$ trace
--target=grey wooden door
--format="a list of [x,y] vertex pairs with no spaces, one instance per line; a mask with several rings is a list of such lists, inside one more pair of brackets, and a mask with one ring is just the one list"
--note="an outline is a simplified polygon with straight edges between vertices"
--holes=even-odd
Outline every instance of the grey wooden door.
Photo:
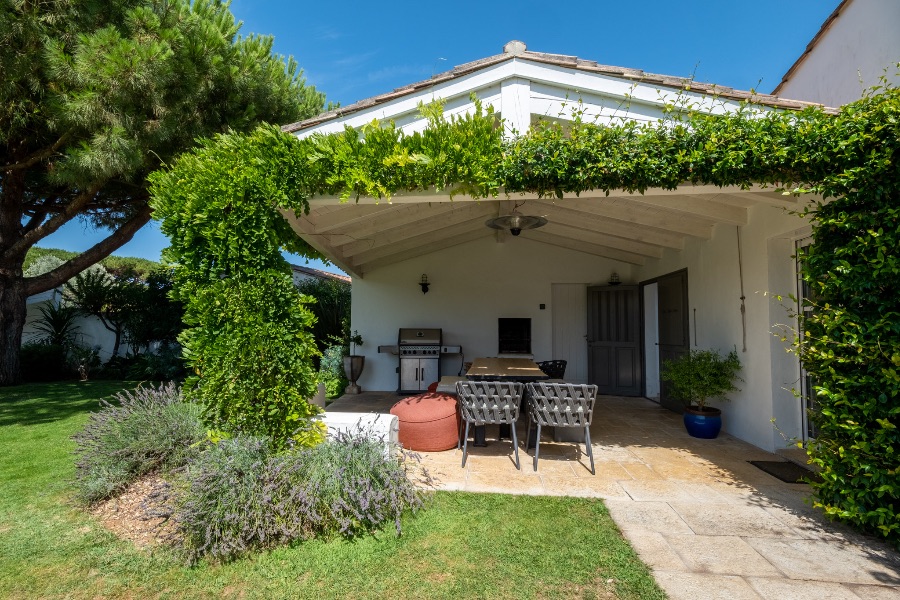
[[598,385],[598,393],[610,395],[640,396],[641,390],[640,306],[637,286],[604,286],[588,288],[588,382]]
[[[687,270],[684,270],[661,277],[657,279],[658,299],[659,355],[661,373],[664,361],[686,354],[690,349]],[[682,402],[671,397],[668,382],[662,379],[660,387],[660,404],[664,407],[680,413],[683,409]]]

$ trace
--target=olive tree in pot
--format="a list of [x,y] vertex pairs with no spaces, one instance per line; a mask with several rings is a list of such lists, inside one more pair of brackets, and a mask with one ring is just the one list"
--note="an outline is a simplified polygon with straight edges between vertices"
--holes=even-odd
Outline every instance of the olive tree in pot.
[[343,357],[343,361],[345,373],[350,383],[345,389],[345,393],[350,394],[358,394],[362,391],[359,385],[356,383],[361,375],[365,364],[365,356],[354,354],[355,347],[364,345],[361,335],[355,329],[348,339],[350,354]]
[[708,400],[715,398],[728,401],[727,393],[738,390],[734,381],[740,379],[737,374],[741,367],[736,349],[725,356],[715,350],[693,350],[688,353],[675,359],[664,361],[661,377],[671,385],[671,395],[685,403],[684,422],[688,433],[694,437],[709,439],[717,437],[721,428],[721,410],[707,405]]

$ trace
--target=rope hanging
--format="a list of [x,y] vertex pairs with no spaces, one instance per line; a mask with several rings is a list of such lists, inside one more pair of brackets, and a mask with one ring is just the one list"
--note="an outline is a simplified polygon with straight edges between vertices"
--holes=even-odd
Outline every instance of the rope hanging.
[[739,275],[740,287],[740,298],[741,304],[740,308],[742,325],[742,353],[747,351],[746,313],[742,262],[742,246],[741,241],[740,226],[736,226],[736,232],[738,256]]

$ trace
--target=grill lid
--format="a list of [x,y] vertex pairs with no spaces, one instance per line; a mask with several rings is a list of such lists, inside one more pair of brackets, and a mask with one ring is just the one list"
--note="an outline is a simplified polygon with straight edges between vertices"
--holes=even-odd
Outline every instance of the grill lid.
[[408,328],[403,328],[399,329],[398,345],[425,345],[429,344],[436,345],[441,345],[441,334],[442,330],[438,328],[420,329]]

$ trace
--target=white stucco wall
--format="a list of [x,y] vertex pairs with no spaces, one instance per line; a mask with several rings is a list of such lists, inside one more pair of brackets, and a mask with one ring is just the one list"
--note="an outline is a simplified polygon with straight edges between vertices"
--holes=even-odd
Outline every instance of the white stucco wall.
[[[377,345],[395,345],[400,327],[434,327],[443,329],[443,344],[461,345],[467,362],[478,356],[497,356],[497,319],[501,317],[532,318],[532,352],[536,361],[553,359],[551,285],[558,283],[603,284],[615,270],[624,282],[633,282],[631,266],[608,259],[534,242],[524,233],[499,244],[492,237],[478,240],[376,270],[362,278],[354,278],[352,292],[352,328],[360,331],[365,343],[359,350],[366,358],[365,372],[359,382],[364,390],[396,390],[398,386],[398,356],[377,353]],[[442,373],[456,376],[461,364],[460,356],[443,357]],[[429,293],[423,294],[418,283],[424,272],[431,283]]]
[[800,415],[799,402],[790,391],[798,385],[799,365],[796,356],[785,351],[786,346],[774,334],[778,325],[790,324],[785,308],[791,304],[790,294],[797,294],[792,240],[808,235],[808,223],[776,207],[761,205],[750,209],[748,225],[741,229],[746,320],[747,350],[743,351],[737,235],[735,226],[717,225],[709,241],[690,240],[682,252],[668,251],[663,258],[635,268],[635,278],[643,281],[687,267],[688,275],[691,348],[717,348],[725,352],[736,348],[743,365],[741,391],[731,394],[732,402],[722,406],[725,431],[769,451],[789,444],[773,426],[771,419],[775,418],[778,428],[789,437],[800,435]]
[[[80,345],[91,348],[99,347],[99,354],[101,361],[105,362],[111,357],[115,338],[114,334],[105,328],[98,318],[91,316],[86,317],[80,317],[75,321],[78,328],[76,335],[76,340]],[[48,295],[47,299],[28,303],[27,308],[26,324],[23,330],[22,343],[34,341],[42,335],[34,327],[34,323],[42,317],[39,308],[42,304],[57,300]],[[124,356],[128,348],[124,341],[120,345],[119,354]]]
[[813,48],[777,92],[782,97],[823,103],[828,106],[840,106],[860,98],[864,90],[879,83],[879,79],[885,72],[896,83],[900,82],[896,65],[900,60],[900,0],[854,0],[845,6]]

